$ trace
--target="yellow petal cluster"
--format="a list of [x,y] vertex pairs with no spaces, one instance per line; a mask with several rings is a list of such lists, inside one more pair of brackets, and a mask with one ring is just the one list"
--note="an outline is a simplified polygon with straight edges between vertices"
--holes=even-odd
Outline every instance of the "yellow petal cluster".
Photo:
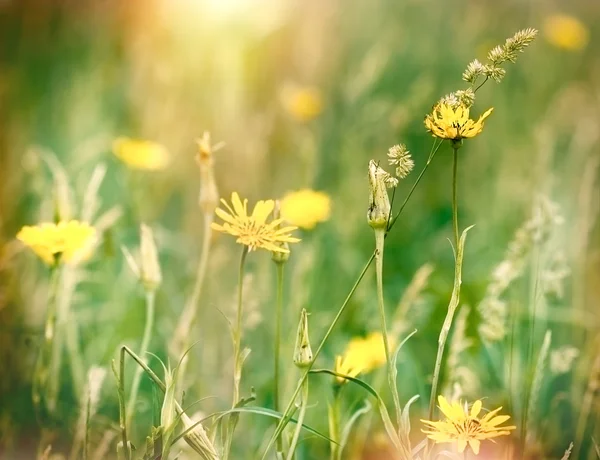
[[291,232],[298,227],[292,226],[280,227],[284,219],[277,219],[267,222],[267,220],[273,211],[275,205],[274,200],[258,201],[250,215],[248,215],[248,199],[242,201],[237,193],[233,192],[231,198],[231,207],[224,199],[220,200],[226,210],[218,208],[214,212],[225,222],[221,224],[211,223],[212,229],[237,237],[237,243],[247,246],[250,251],[260,248],[275,252],[290,252],[287,248],[281,246],[280,243],[295,243],[301,240],[291,236]]
[[304,229],[313,229],[317,223],[325,221],[329,219],[331,212],[331,199],[327,194],[309,189],[303,189],[286,194],[281,201],[281,215],[287,222]]
[[425,124],[428,130],[435,136],[442,139],[459,140],[466,138],[472,138],[482,132],[484,124],[484,120],[491,114],[493,108],[489,109],[475,121],[469,118],[469,108],[461,105],[454,107],[445,103],[438,103],[434,108],[431,114],[428,114],[425,119]]
[[555,47],[569,51],[578,51],[585,48],[589,40],[589,32],[587,27],[578,18],[563,14],[555,14],[546,18],[543,29],[546,40]]
[[119,137],[113,143],[113,153],[130,168],[142,170],[152,170],[152,171],[165,169],[169,163],[170,159],[169,155],[165,147],[155,142],[145,140],[133,139],[125,137]]
[[297,120],[301,122],[307,122],[313,120],[322,112],[323,104],[321,93],[318,88],[306,86],[291,86],[284,89],[282,96],[284,106],[288,113]]
[[61,263],[74,263],[88,259],[92,254],[93,246],[96,236],[96,230],[88,224],[74,220],[57,223],[45,223],[35,226],[24,226],[17,235],[17,239],[33,250],[44,262],[50,265]]
[[426,430],[422,430],[428,437],[438,443],[455,442],[459,452],[464,452],[468,445],[477,456],[479,453],[481,441],[510,434],[510,430],[515,430],[516,426],[499,426],[511,417],[507,415],[497,415],[501,407],[489,412],[484,417],[479,417],[482,409],[482,404],[480,400],[475,401],[469,410],[467,405],[459,402],[449,403],[441,394],[438,398],[439,408],[447,419],[440,421],[420,420],[428,426]]
[[[343,356],[336,356],[335,371],[338,373],[354,377],[362,373],[367,373],[385,364],[386,358],[383,338],[381,332],[373,332],[364,338],[360,337],[354,338],[349,342]],[[345,378],[339,377],[335,379],[340,383],[346,382]]]

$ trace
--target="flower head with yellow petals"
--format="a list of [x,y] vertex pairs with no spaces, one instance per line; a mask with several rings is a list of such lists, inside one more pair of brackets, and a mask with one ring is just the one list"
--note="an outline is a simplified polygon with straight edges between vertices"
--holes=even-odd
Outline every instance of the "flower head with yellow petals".
[[579,51],[585,48],[589,41],[589,31],[586,25],[575,17],[563,14],[556,14],[547,17],[544,23],[544,32],[546,40],[555,47],[569,51]]
[[91,255],[96,236],[96,230],[87,223],[72,220],[57,223],[45,223],[35,226],[24,226],[17,235],[17,239],[33,250],[47,265],[56,265],[60,263],[76,263],[88,259]]
[[283,89],[282,93],[283,105],[290,115],[300,122],[308,122],[316,118],[322,112],[323,104],[321,93],[317,87],[291,85]]
[[466,138],[472,138],[482,132],[484,124],[484,120],[491,114],[493,108],[489,109],[475,121],[469,118],[469,108],[459,104],[455,106],[446,103],[440,102],[434,108],[431,114],[428,114],[425,119],[425,124],[428,130],[436,137],[443,139],[448,139],[457,141]]
[[469,410],[468,406],[459,402],[449,403],[441,394],[438,398],[439,408],[447,419],[440,421],[420,420],[428,426],[426,430],[422,430],[428,437],[437,443],[456,442],[459,453],[465,451],[467,444],[477,456],[479,453],[481,441],[510,434],[510,431],[517,428],[513,426],[499,426],[511,417],[507,415],[497,415],[501,407],[489,412],[483,417],[479,418],[482,408],[482,404],[480,400],[475,401]]
[[248,204],[248,199],[241,200],[237,193],[233,192],[231,198],[231,206],[221,198],[221,202],[227,211],[217,208],[214,212],[224,221],[222,224],[212,223],[210,228],[237,237],[237,242],[246,246],[250,251],[260,248],[275,252],[290,252],[285,248],[279,243],[295,243],[301,240],[291,236],[291,232],[297,228],[293,226],[282,227],[283,219],[277,219],[267,222],[267,220],[273,211],[275,205],[274,200],[258,201],[250,215],[247,210]]
[[313,229],[317,223],[325,221],[329,219],[331,211],[331,199],[327,194],[309,189],[303,189],[298,191],[287,193],[281,201],[281,215],[286,221],[303,229]]
[[[386,360],[384,344],[382,334],[378,332],[373,332],[366,337],[355,338],[350,341],[347,346],[343,356],[337,356],[335,364],[335,372],[346,375],[351,377],[355,377],[362,373],[367,373],[385,364]],[[345,378],[337,376],[335,381],[342,383],[346,382]]]
[[170,159],[169,154],[164,146],[155,142],[144,140],[132,139],[125,137],[119,137],[113,143],[113,153],[130,168],[142,170],[162,170],[168,166]]

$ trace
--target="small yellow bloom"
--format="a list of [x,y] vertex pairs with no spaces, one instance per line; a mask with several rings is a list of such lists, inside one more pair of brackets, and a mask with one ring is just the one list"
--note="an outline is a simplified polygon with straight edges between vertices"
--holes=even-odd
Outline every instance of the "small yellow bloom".
[[150,141],[144,140],[132,139],[125,137],[119,137],[113,143],[113,153],[130,168],[144,170],[161,170],[166,168],[170,160],[169,155],[165,147],[160,144]]
[[284,106],[288,113],[301,122],[307,122],[313,120],[322,112],[323,106],[322,97],[318,88],[312,87],[291,86],[284,89],[282,96]]
[[589,40],[589,31],[585,24],[576,18],[568,15],[560,14],[557,14],[547,17],[544,23],[544,32],[546,40],[555,47],[569,51],[577,51],[585,48]]
[[238,194],[233,191],[231,199],[232,207],[222,198],[221,202],[228,211],[217,208],[214,212],[224,221],[222,225],[215,223],[211,223],[211,228],[237,237],[237,242],[246,246],[250,251],[260,248],[275,252],[288,252],[290,251],[277,243],[295,243],[301,240],[291,236],[291,232],[297,228],[293,226],[281,227],[283,219],[276,219],[267,223],[267,219],[274,209],[275,204],[273,200],[258,201],[253,210],[251,215],[248,215],[247,208],[248,200],[246,199],[242,202]]
[[459,452],[464,452],[468,444],[476,456],[480,451],[480,441],[510,434],[510,430],[515,430],[516,426],[499,426],[511,417],[507,415],[496,415],[502,408],[498,408],[488,413],[480,419],[479,415],[482,409],[482,404],[480,400],[475,401],[469,410],[467,405],[459,402],[449,403],[441,394],[438,399],[440,409],[447,419],[441,421],[420,420],[428,426],[426,430],[422,430],[428,437],[437,443],[456,442]]
[[304,229],[313,229],[317,223],[325,221],[329,219],[331,211],[331,199],[327,194],[309,189],[303,189],[301,190],[287,193],[281,201],[281,214],[284,219],[290,223]]
[[444,103],[438,103],[434,108],[431,114],[428,114],[425,119],[425,124],[428,130],[436,137],[443,139],[459,140],[465,138],[472,138],[482,132],[484,124],[484,120],[491,114],[493,108],[489,109],[475,121],[469,118],[469,108],[459,105],[455,107]]
[[[386,358],[384,344],[382,334],[378,332],[374,332],[363,338],[354,338],[348,344],[343,356],[336,356],[335,371],[338,373],[354,377],[362,373],[367,373],[385,364]],[[343,377],[336,377],[336,381],[340,383],[347,382]]]
[[88,259],[92,254],[93,245],[96,235],[96,230],[88,224],[74,220],[69,221],[64,221],[57,224],[51,223],[44,223],[37,226],[24,226],[19,232],[16,237],[27,246],[31,248],[44,262],[50,265],[54,265],[60,263],[76,263]]

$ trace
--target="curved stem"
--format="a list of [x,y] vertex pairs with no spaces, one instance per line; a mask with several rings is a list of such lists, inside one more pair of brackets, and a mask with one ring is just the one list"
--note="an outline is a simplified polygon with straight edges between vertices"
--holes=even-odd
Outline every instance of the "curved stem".
[[[152,333],[155,313],[155,291],[146,291],[146,320],[140,349],[139,356],[143,357],[148,349]],[[133,418],[136,401],[143,370],[138,366],[135,371],[132,383],[130,395],[127,406],[126,415],[126,419],[130,425]]]
[[[274,399],[274,410],[279,412],[279,382],[280,378],[279,374],[280,360],[281,329],[282,315],[283,293],[283,285],[284,263],[276,263],[277,279],[277,289],[276,310],[274,348]],[[282,452],[283,447],[281,437],[278,437],[276,441],[277,443],[277,451]]]
[[385,230],[375,229],[376,249],[376,254],[375,258],[376,266],[377,292],[379,311],[381,323],[381,329],[387,365],[388,381],[392,395],[395,408],[397,422],[399,427],[401,419],[401,409],[396,382],[396,370],[392,359],[387,331],[386,317],[383,290],[383,282],[382,278],[383,272],[383,259],[385,235]]
[[302,386],[302,391],[300,407],[297,422],[290,446],[286,459],[287,460],[291,460],[293,459],[296,447],[302,427],[303,423],[308,402],[308,396],[309,388],[308,379],[304,379]]

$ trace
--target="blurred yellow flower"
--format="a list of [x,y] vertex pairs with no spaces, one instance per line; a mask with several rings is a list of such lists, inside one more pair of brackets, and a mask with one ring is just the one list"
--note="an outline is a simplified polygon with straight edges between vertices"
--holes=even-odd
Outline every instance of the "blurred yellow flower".
[[61,263],[76,263],[87,259],[91,256],[96,235],[96,230],[88,224],[74,220],[57,223],[45,223],[35,226],[24,226],[17,235],[17,239],[29,247],[47,264],[54,265]]
[[589,40],[589,32],[587,26],[575,17],[563,14],[556,14],[550,16],[545,19],[543,30],[546,39],[549,43],[558,48],[570,51],[577,51],[585,48]]
[[217,208],[214,212],[224,221],[222,225],[215,223],[211,223],[211,228],[237,237],[237,243],[247,246],[250,251],[260,248],[275,252],[290,252],[287,248],[283,247],[278,243],[295,243],[301,240],[291,236],[291,232],[298,227],[293,226],[281,227],[283,219],[276,219],[267,223],[267,219],[274,209],[275,204],[273,200],[258,201],[249,217],[247,210],[248,199],[242,202],[238,194],[233,191],[231,199],[232,207],[222,198],[221,202],[228,211]]
[[426,430],[422,430],[428,437],[437,443],[456,442],[459,452],[464,452],[468,444],[475,454],[478,455],[481,441],[510,434],[510,430],[515,430],[516,426],[499,426],[511,417],[507,415],[496,415],[502,408],[498,408],[486,414],[483,418],[479,418],[483,403],[479,400],[474,402],[469,412],[468,405],[457,402],[449,403],[441,394],[438,399],[440,409],[447,419],[441,421],[420,420],[428,426]]
[[284,89],[282,96],[284,106],[288,113],[300,122],[307,122],[312,120],[318,116],[322,111],[323,107],[323,103],[321,93],[318,88],[305,86],[289,86]]
[[290,223],[304,229],[313,229],[317,223],[325,221],[329,219],[331,211],[331,199],[327,194],[309,189],[302,189],[297,191],[287,193],[281,201],[281,216]]
[[493,108],[489,109],[475,121],[469,118],[469,108],[461,105],[454,107],[448,104],[442,103],[438,103],[434,108],[431,114],[428,114],[425,119],[425,124],[428,130],[435,136],[442,139],[460,140],[464,138],[472,138],[482,132],[484,124],[484,120],[491,114]]
[[160,144],[151,141],[127,138],[128,137],[119,137],[113,143],[113,153],[130,168],[144,170],[162,170],[168,165],[170,158],[166,148]]
[[[386,360],[383,338],[381,332],[373,332],[364,338],[360,337],[354,338],[349,342],[343,356],[336,356],[335,369],[337,373],[355,377],[361,373],[367,373],[385,364]],[[337,383],[344,383],[348,381],[341,377],[336,377]]]

